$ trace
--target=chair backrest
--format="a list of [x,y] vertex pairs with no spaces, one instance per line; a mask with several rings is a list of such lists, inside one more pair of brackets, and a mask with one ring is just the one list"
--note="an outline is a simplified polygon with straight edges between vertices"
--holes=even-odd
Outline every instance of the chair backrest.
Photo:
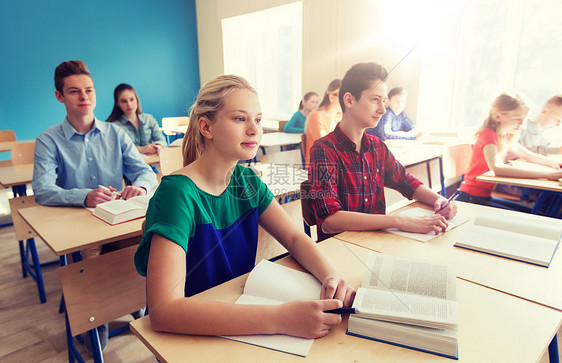
[[285,126],[288,122],[288,120],[284,120],[286,121],[278,121],[279,126],[278,131],[280,132],[284,132],[284,128]]
[[444,151],[443,158],[443,172],[445,179],[456,178],[463,176],[466,172],[468,168],[472,154],[472,145],[467,143],[461,144],[446,146]]
[[12,130],[0,130],[0,142],[11,141],[16,141],[16,139],[15,132]]
[[145,279],[137,273],[134,262],[134,256],[137,246],[132,246],[121,249],[89,259],[77,262],[58,268],[66,306],[70,328],[73,336],[77,335],[136,311],[146,306]]
[[168,147],[162,149],[159,151],[160,161],[160,168],[163,175],[167,175],[183,167],[183,156],[181,147]]
[[301,207],[303,219],[308,226],[312,226],[316,225],[316,221],[314,212],[312,207],[311,188],[311,182],[307,180],[301,183],[300,195],[301,201]]
[[11,147],[11,154],[12,164],[14,165],[33,164],[35,142],[18,142]]
[[19,196],[21,197],[13,198],[9,199],[9,203],[11,211],[11,217],[17,241],[23,241],[31,238],[35,238],[37,235],[24,219],[19,215],[18,210],[21,209],[37,205],[35,201],[33,196]]

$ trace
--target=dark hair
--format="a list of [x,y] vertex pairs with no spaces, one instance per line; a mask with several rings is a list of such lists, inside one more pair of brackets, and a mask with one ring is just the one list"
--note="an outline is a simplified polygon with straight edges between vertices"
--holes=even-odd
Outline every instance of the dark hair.
[[84,62],[77,60],[74,61],[66,61],[58,65],[55,70],[54,77],[54,81],[56,90],[62,94],[64,86],[64,78],[74,75],[86,75],[92,78],[87,67]]
[[298,110],[302,110],[304,108],[303,101],[308,101],[309,98],[313,96],[317,96],[319,95],[315,92],[311,91],[309,92],[308,92],[304,95],[302,100],[300,101]]
[[137,114],[141,114],[142,112],[140,101],[136,92],[132,86],[128,84],[122,83],[115,88],[114,93],[114,106],[111,113],[105,122],[113,122],[119,120],[123,116],[123,112],[118,103],[119,98],[122,92],[126,90],[129,90],[133,92],[136,98],[137,102]]
[[335,91],[340,89],[341,85],[341,80],[339,79],[333,79],[335,80],[331,81],[327,88],[322,100],[318,107],[319,108],[325,107],[326,106],[330,103],[329,100],[329,94],[335,92]]
[[405,93],[405,89],[402,87],[396,87],[392,89],[391,89],[388,94],[388,99],[391,99],[393,96],[398,95],[404,93]]
[[552,97],[546,102],[546,105],[553,105],[557,107],[558,107],[562,106],[562,94],[557,94]]
[[342,81],[339,96],[340,105],[344,113],[345,111],[345,105],[343,101],[343,97],[345,93],[350,93],[357,100],[359,100],[362,92],[371,86],[372,82],[377,81],[386,82],[388,75],[388,71],[382,66],[373,62],[367,63],[358,63],[351,67],[346,73]]

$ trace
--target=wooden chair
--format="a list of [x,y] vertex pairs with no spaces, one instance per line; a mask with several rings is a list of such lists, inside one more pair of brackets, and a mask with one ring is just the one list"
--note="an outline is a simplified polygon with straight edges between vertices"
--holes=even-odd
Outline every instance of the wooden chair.
[[0,142],[12,141],[16,141],[16,139],[15,132],[12,130],[0,130]]
[[40,264],[34,239],[37,235],[18,213],[17,210],[37,205],[33,196],[21,196],[16,198],[11,198],[9,201],[11,212],[12,221],[16,237],[19,242],[20,256],[23,278],[26,278],[28,274],[35,280],[38,290],[41,304],[46,302],[46,298],[41,268],[45,266],[59,263],[58,260]]
[[464,176],[469,166],[472,153],[472,145],[468,143],[462,143],[464,144],[449,145],[444,148],[443,159],[443,173],[445,180],[445,185],[459,184],[464,178]]
[[169,148],[164,148],[160,150],[159,154],[160,160],[160,168],[163,175],[167,175],[183,167],[183,155],[181,147],[167,147]]
[[300,190],[301,208],[304,225],[304,229],[308,236],[311,236],[310,227],[316,225],[316,221],[314,211],[312,207],[311,186],[312,188],[311,182],[307,180],[303,182],[302,181]]
[[14,165],[33,164],[35,142],[18,142],[12,146],[11,150],[11,154],[12,164]]
[[[168,145],[177,138],[177,133],[169,130],[170,127],[181,126],[187,126],[189,122],[189,117],[185,116],[178,117],[162,117],[162,130],[166,138]],[[172,138],[173,135],[173,140]]]
[[278,131],[280,132],[284,132],[285,125],[288,123],[288,120],[284,121],[280,121],[278,122],[279,126]]
[[92,343],[92,350],[95,362],[102,362],[103,358],[98,335],[97,327],[107,323],[138,310],[146,306],[145,279],[137,273],[134,263],[134,256],[137,246],[129,246],[100,256],[59,267],[59,273],[66,307],[67,327],[67,341],[70,361],[82,360],[74,344],[74,337],[87,332]]

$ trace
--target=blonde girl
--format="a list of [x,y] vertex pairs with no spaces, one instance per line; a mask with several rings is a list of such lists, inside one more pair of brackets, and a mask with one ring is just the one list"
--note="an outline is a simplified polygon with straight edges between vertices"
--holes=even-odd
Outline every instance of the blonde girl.
[[[283,334],[312,338],[326,335],[332,326],[340,323],[342,316],[323,311],[350,305],[354,292],[327,260],[311,239],[297,229],[275,200],[265,184],[249,169],[236,163],[240,160],[252,159],[256,154],[262,134],[261,119],[262,115],[256,92],[244,79],[236,76],[224,75],[209,82],[201,90],[191,110],[190,121],[183,145],[185,166],[171,175],[164,177],[148,208],[144,235],[135,256],[136,269],[147,278],[147,301],[154,330],[178,333],[208,335]],[[189,298],[193,295],[248,272],[253,268],[256,255],[258,223],[280,242],[296,259],[322,283],[322,294],[318,300],[290,302],[279,306],[247,306]]]
[[[522,124],[528,113],[529,109],[520,95],[504,93],[496,98],[492,105],[489,115],[477,133],[477,140],[473,148],[470,164],[464,180],[460,187],[460,194],[457,200],[501,208],[530,212],[529,208],[520,204],[499,198],[492,197],[491,194],[494,184],[476,181],[476,177],[490,170],[497,176],[528,178],[543,178],[555,180],[562,177],[562,171],[556,163],[540,155],[530,151],[514,140],[513,136]],[[510,160],[519,159],[551,167],[552,171],[533,171],[515,167],[509,164]]]

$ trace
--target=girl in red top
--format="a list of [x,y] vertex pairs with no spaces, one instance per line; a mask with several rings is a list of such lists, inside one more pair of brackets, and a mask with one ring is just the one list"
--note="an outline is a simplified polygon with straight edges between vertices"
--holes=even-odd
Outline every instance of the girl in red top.
[[[477,133],[477,140],[473,148],[471,160],[464,180],[460,187],[460,193],[457,200],[501,208],[530,212],[530,208],[518,203],[498,198],[490,197],[494,184],[476,181],[476,177],[490,170],[497,176],[528,178],[543,178],[555,180],[562,177],[562,171],[557,163],[527,149],[511,138],[522,124],[529,110],[521,96],[504,93],[497,97],[492,105],[489,116]],[[533,171],[512,166],[509,161],[519,158],[531,162],[551,167],[553,171]]]

